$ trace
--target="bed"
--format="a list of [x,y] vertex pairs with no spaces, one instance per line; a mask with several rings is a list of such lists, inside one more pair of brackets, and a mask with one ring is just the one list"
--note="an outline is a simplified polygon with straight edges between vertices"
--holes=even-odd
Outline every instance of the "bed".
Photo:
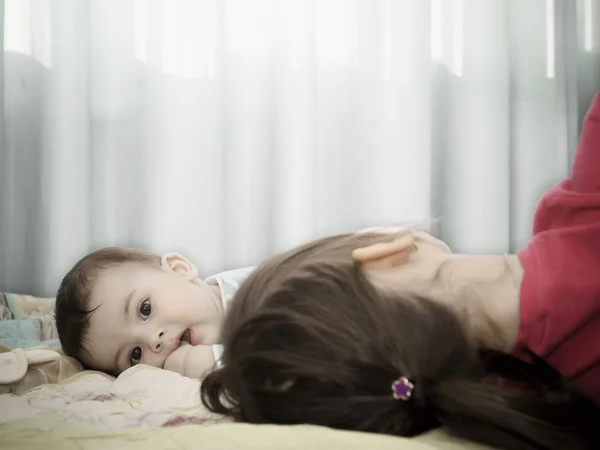
[[212,414],[201,405],[199,394],[199,381],[187,378],[175,373],[143,365],[132,367],[116,378],[100,372],[84,370],[78,362],[61,354],[52,320],[53,300],[0,293],[0,351],[11,351],[12,344],[20,344],[58,352],[60,357],[36,369],[43,373],[44,384],[24,386],[16,393],[0,394],[0,448],[21,450],[42,448],[69,450],[119,448],[151,450],[155,449],[252,450],[342,449],[347,450],[374,448],[382,450],[486,449],[454,438],[439,430],[411,439],[333,430],[321,427],[301,425],[297,426],[253,425],[234,423],[223,417]]

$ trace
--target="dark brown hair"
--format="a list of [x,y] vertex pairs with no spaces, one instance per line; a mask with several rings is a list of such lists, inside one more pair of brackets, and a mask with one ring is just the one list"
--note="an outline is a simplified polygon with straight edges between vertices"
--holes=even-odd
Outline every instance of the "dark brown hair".
[[160,256],[137,249],[120,247],[108,247],[90,253],[78,262],[66,275],[63,279],[57,293],[56,298],[55,316],[57,329],[61,345],[66,355],[76,358],[82,362],[86,361],[84,344],[89,325],[89,319],[94,310],[89,308],[91,292],[98,275],[101,270],[121,264],[128,263],[136,263],[159,266],[160,262]]
[[[211,411],[232,416],[235,420],[253,423],[310,424],[403,436],[413,436],[442,425],[458,436],[499,447],[514,449],[577,449],[598,448],[600,413],[598,407],[534,354],[531,362],[524,362],[509,355],[496,352],[481,352],[467,336],[456,314],[439,304],[424,298],[411,298],[376,289],[352,260],[351,252],[354,248],[391,238],[373,233],[360,235],[342,235],[314,242],[271,259],[256,269],[236,293],[223,333],[223,367],[208,375],[201,386],[202,401]],[[401,376],[409,378],[415,387],[410,401],[395,400],[390,387]]]

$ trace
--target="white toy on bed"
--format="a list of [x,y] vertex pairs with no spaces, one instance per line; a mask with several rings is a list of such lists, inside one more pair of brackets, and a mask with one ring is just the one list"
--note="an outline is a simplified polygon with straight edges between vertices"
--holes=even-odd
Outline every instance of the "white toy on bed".
[[18,394],[37,386],[48,382],[48,378],[42,369],[43,365],[59,360],[62,356],[55,351],[34,349],[28,350],[18,348],[8,352],[0,353],[0,393],[13,393]]

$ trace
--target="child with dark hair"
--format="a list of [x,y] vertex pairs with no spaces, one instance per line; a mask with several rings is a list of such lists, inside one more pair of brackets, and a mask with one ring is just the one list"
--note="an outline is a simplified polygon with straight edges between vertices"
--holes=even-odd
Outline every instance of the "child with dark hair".
[[221,327],[233,295],[251,269],[239,269],[223,272],[204,280],[199,279],[197,270],[193,263],[179,253],[168,253],[161,256],[138,249],[119,247],[109,247],[92,252],[79,261],[64,277],[56,297],[56,324],[60,342],[66,354],[79,360],[85,367],[106,372],[116,376],[128,368],[141,363],[171,370],[192,378],[200,377],[220,362],[222,347],[220,341]]
[[316,241],[270,259],[254,271],[238,290],[224,327],[224,366],[206,377],[200,390],[204,404],[211,410],[250,423],[310,424],[412,437],[441,425],[464,438],[508,449],[600,449],[600,255],[600,94],[587,114],[571,176],[548,191],[541,200],[535,216],[533,240],[516,255],[453,255],[445,244],[424,233],[390,230],[336,236]]

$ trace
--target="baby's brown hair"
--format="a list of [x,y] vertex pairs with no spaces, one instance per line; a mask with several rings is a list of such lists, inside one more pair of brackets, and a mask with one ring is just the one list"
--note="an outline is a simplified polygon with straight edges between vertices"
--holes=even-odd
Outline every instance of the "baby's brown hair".
[[90,308],[90,297],[92,289],[100,271],[112,267],[126,263],[136,263],[158,267],[160,263],[160,256],[137,249],[120,247],[108,247],[93,252],[87,255],[78,262],[74,266],[63,279],[57,293],[56,298],[55,316],[57,329],[61,345],[66,355],[76,358],[85,364],[85,345],[86,336],[89,326],[89,320],[94,310]]
[[[442,305],[427,299],[377,290],[351,256],[352,249],[395,238],[374,233],[336,236],[314,242],[275,257],[258,267],[237,291],[224,328],[223,367],[207,376],[201,387],[202,400],[210,410],[250,423],[307,424],[404,436],[414,436],[439,426],[465,438],[502,448],[519,449],[575,449],[598,448],[600,412],[595,404],[534,354],[530,364],[506,354],[480,351],[468,337],[457,315]],[[392,391],[394,382],[406,377],[404,387],[412,395],[405,400],[395,398]]]

